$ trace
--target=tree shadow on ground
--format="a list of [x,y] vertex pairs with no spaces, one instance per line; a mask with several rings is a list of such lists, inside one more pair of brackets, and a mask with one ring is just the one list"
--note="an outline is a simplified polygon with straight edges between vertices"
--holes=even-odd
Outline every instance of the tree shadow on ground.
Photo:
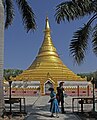
[[89,111],[91,112],[79,112],[75,113],[83,120],[87,120],[85,119],[92,120],[97,120],[97,112]]
[[56,120],[54,119],[61,120],[73,120],[75,118],[74,114],[73,114],[70,112],[68,112],[64,114],[59,113],[59,118],[51,117],[50,108],[50,104],[45,105],[43,106],[44,105],[40,106],[34,106],[32,107],[31,105],[27,106],[26,107],[29,112],[27,112],[27,114],[24,119],[25,120],[33,120],[31,119],[36,120],[54,120],[52,119]]

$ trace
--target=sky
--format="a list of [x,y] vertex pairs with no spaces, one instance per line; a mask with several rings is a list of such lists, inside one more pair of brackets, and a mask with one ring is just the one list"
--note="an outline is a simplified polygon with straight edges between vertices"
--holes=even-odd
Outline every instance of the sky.
[[24,70],[28,68],[34,60],[37,55],[43,41],[44,35],[43,31],[45,27],[45,22],[46,16],[48,16],[50,24],[52,41],[53,41],[54,45],[55,46],[60,57],[64,64],[71,70],[75,73],[86,73],[93,72],[97,70],[97,57],[92,53],[91,44],[89,44],[89,46],[85,59],[84,64],[83,62],[80,66],[76,64],[75,65],[73,59],[70,55],[69,49],[70,41],[72,38],[74,32],[81,27],[82,27],[89,17],[85,17],[84,19],[68,22],[69,21],[62,22],[61,24],[57,24],[54,17],[55,13],[55,7],[60,3],[64,1],[60,0],[41,0],[41,3],[40,0],[29,0],[28,2],[32,8],[35,14],[36,24],[37,22],[37,28],[35,32],[32,32],[26,33],[26,31],[23,26],[21,16],[16,6],[15,11],[15,17],[12,25],[6,30],[5,29],[4,42],[4,68],[7,69],[20,69]]

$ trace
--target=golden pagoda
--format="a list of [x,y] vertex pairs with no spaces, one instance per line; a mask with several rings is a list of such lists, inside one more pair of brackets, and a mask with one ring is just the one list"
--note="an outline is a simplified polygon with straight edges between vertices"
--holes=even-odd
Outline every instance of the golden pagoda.
[[37,84],[39,86],[40,90],[41,93],[44,94],[48,93],[48,88],[50,87],[54,87],[55,91],[59,83],[59,82],[64,81],[64,85],[66,81],[71,83],[71,84],[75,82],[75,84],[80,82],[82,83],[87,80],[85,80],[78,76],[74,73],[68,68],[67,68],[61,60],[54,45],[52,41],[51,35],[51,31],[49,23],[48,17],[46,17],[46,21],[44,33],[44,39],[42,44],[39,50],[38,54],[35,59],[32,63],[28,68],[29,69],[24,70],[24,72],[23,73],[19,75],[14,78],[11,78],[12,80],[18,82],[18,81],[22,81],[21,84],[24,81],[26,81],[29,87],[30,85],[30,88],[32,83],[33,85],[31,86],[33,86]]

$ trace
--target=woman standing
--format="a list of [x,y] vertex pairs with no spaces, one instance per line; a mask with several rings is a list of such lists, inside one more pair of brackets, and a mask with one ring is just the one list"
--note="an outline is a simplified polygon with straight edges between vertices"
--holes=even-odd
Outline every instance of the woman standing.
[[[50,99],[51,98],[49,102],[51,102],[50,110],[51,114],[51,117],[56,117],[59,118],[58,112],[59,114],[59,109],[58,102],[56,98],[56,93],[55,93],[53,88],[49,88],[49,91],[51,91],[50,95]],[[54,115],[55,113],[55,116]]]

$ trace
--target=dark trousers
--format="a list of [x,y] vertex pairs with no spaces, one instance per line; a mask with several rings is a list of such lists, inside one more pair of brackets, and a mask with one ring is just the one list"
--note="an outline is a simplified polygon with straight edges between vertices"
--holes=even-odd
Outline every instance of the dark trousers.
[[61,102],[61,112],[64,113],[64,101],[62,100],[58,100],[58,104],[59,106]]
[[64,101],[60,101],[61,103],[61,112],[64,113]]

